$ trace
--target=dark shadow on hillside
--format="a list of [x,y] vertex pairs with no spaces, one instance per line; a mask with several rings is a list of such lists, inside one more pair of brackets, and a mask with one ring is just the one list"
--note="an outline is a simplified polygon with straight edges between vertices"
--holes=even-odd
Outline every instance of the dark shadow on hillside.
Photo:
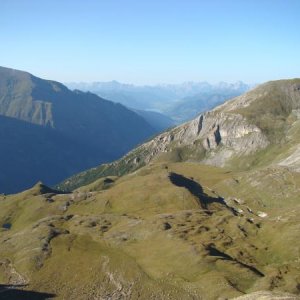
[[222,197],[212,197],[206,194],[203,190],[202,186],[198,183],[191,179],[187,178],[182,175],[176,173],[170,172],[169,177],[170,181],[175,185],[179,187],[183,187],[185,188],[198,199],[198,202],[201,207],[206,210],[208,209],[208,205],[214,203],[218,203],[222,205],[226,206],[226,208],[229,208]]
[[207,246],[207,250],[210,256],[213,256],[218,258],[222,260],[230,261],[238,264],[243,267],[248,269],[257,275],[257,276],[264,277],[265,275],[256,268],[255,267],[244,263],[240,261],[221,251],[216,248],[212,245]]
[[4,285],[0,284],[0,300],[44,300],[53,298],[56,296],[55,294],[45,293],[40,292],[23,290],[24,285]]

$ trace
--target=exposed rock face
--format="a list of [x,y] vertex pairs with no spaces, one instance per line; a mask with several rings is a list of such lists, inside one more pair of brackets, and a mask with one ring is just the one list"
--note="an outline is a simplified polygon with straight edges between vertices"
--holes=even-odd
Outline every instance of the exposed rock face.
[[[250,154],[267,147],[271,142],[266,134],[267,131],[275,131],[272,121],[278,118],[284,120],[280,127],[287,125],[286,121],[289,115],[292,119],[299,119],[300,96],[299,85],[299,80],[285,80],[281,81],[271,82],[262,85],[253,90],[231,100],[209,112],[202,114],[193,120],[160,135],[137,149],[143,159],[147,163],[159,154],[165,152],[169,152],[177,148],[184,147],[190,147],[191,153],[202,147],[206,154],[197,160],[207,164],[219,166],[224,166],[228,160],[234,156],[237,157]],[[299,157],[298,149],[289,157],[287,161],[282,162],[283,165],[294,163]],[[263,123],[265,132],[256,124],[263,122],[268,117],[268,124]],[[188,159],[182,160],[195,160],[192,154]]]
[[[206,157],[200,160],[205,163],[219,166],[223,166],[233,155],[246,155],[266,147],[269,143],[267,138],[257,126],[248,122],[242,115],[228,111],[226,104],[225,107],[227,111],[214,110],[203,114],[193,120],[175,128],[156,137],[154,139],[140,147],[144,161],[147,163],[162,152],[171,152],[175,148],[187,146],[193,146],[202,147],[206,153]],[[238,97],[236,101],[240,101]],[[229,106],[232,106],[230,102]]]

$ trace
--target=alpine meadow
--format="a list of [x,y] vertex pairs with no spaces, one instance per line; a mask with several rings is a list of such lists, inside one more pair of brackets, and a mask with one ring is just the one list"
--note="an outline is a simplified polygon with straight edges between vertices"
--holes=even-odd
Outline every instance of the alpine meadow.
[[300,300],[300,79],[299,0],[262,0],[258,1],[216,0],[116,1],[3,0],[0,5],[1,48],[0,77],[0,299],[7,300],[149,300]]

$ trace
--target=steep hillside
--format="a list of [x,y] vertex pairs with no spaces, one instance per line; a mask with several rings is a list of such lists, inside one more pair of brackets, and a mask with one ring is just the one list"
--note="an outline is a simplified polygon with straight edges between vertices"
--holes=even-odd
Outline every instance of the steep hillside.
[[245,94],[227,102],[211,111],[202,114],[193,120],[161,134],[148,142],[135,149],[121,159],[113,163],[100,166],[74,176],[63,182],[59,187],[64,190],[70,190],[93,181],[100,177],[110,175],[122,175],[135,170],[154,160],[171,161],[193,161],[218,166],[227,166],[232,169],[241,170],[277,164],[292,167],[299,167],[299,145],[300,139],[299,135],[300,111],[300,79],[285,80],[266,83]]
[[[0,115],[11,118],[11,120],[1,118],[0,122],[4,122],[15,136],[3,136],[1,146],[5,148],[7,154],[1,155],[0,162],[3,167],[0,172],[0,178],[6,177],[5,182],[0,182],[0,192],[6,192],[16,191],[29,187],[38,178],[51,185],[56,183],[65,177],[98,164],[116,159],[145,139],[154,134],[155,130],[140,116],[121,105],[100,98],[94,94],[77,91],[72,92],[58,82],[43,80],[25,72],[0,67]],[[22,135],[20,123],[14,120],[25,122],[39,126],[25,126],[26,136]],[[28,176],[22,176],[23,171],[28,169]],[[32,153],[30,149],[40,148]],[[5,174],[12,174],[7,178]],[[36,169],[34,165],[40,165]],[[54,168],[57,172],[51,172]],[[8,185],[15,188],[7,188]],[[38,157],[33,155],[39,153]]]
[[0,197],[0,281],[2,285],[1,296],[9,296],[44,295],[57,299],[197,299],[213,300],[220,299],[231,299],[251,292],[249,299],[259,299],[259,295],[268,295],[268,300],[278,296],[285,297],[280,299],[299,299],[300,288],[299,235],[299,212],[300,174],[278,167],[261,171],[232,172],[228,170],[198,164],[199,163],[153,163],[132,174],[121,177],[106,177],[68,194],[60,194],[39,183],[31,189],[19,194]]
[[[0,153],[0,192],[11,193],[15,191],[20,191],[26,187],[30,187],[41,179],[50,183],[55,183],[63,179],[67,174],[71,175],[87,166],[92,166],[97,159],[99,154],[98,151],[87,145],[83,148],[81,144],[74,140],[51,128],[46,128],[16,119],[0,116],[0,138],[1,142]],[[83,151],[87,155],[87,159],[82,159]]]

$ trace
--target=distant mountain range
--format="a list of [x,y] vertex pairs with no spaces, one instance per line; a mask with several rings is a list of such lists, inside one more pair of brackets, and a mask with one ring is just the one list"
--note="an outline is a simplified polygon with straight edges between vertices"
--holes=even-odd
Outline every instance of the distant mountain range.
[[0,192],[10,193],[27,188],[39,180],[51,185],[55,184],[67,176],[104,162],[108,162],[121,156],[136,145],[157,132],[157,129],[152,128],[141,116],[121,105],[105,100],[90,92],[72,91],[60,83],[38,78],[26,72],[0,67],[0,138],[1,142],[0,153]]
[[166,115],[177,123],[189,120],[201,112],[210,109],[226,100],[239,95],[245,92],[254,86],[242,82],[230,83],[222,82],[213,85],[206,82],[187,82],[180,84],[171,84],[148,86],[138,86],[130,84],[123,84],[115,81],[110,82],[76,83],[65,83],[71,89],[78,89],[95,93],[100,96],[115,102],[121,103],[130,108],[141,110],[156,111]]

